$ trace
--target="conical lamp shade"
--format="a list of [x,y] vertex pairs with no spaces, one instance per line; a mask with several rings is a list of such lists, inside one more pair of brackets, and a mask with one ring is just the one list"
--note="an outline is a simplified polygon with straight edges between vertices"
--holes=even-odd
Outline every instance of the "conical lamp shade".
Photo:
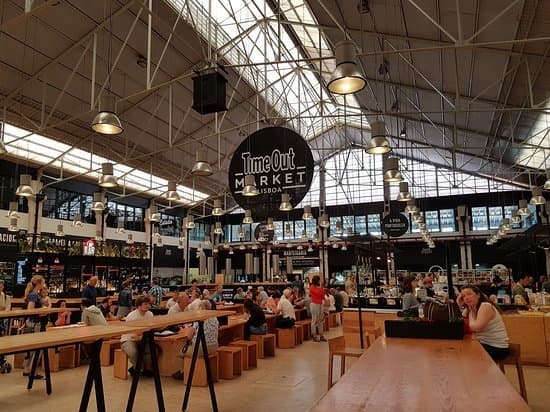
[[100,98],[99,107],[99,111],[92,122],[91,128],[97,133],[109,135],[115,135],[123,132],[123,128],[120,120],[116,113],[117,100],[115,96],[109,92],[105,91]]
[[20,183],[16,190],[16,195],[22,197],[30,197],[34,196],[34,191],[31,186],[31,184],[32,176],[27,174],[23,174],[21,175],[20,176]]
[[385,154],[393,151],[386,137],[385,123],[382,121],[375,121],[370,124],[371,128],[371,138],[368,143],[366,149],[367,153],[372,154]]
[[335,47],[336,67],[328,84],[328,88],[332,93],[345,95],[358,92],[366,86],[366,81],[360,72],[356,60],[356,55],[354,43],[348,40],[338,43]]
[[242,193],[243,196],[254,196],[258,195],[258,191],[256,185],[255,180],[253,175],[245,175],[244,180],[244,187]]
[[197,150],[196,155],[196,161],[194,165],[191,174],[199,176],[209,176],[213,174],[213,170],[208,162],[208,154],[206,150],[201,148]]
[[114,168],[112,163],[102,163],[102,173],[99,178],[98,185],[105,188],[113,188],[118,186],[117,179],[114,175]]

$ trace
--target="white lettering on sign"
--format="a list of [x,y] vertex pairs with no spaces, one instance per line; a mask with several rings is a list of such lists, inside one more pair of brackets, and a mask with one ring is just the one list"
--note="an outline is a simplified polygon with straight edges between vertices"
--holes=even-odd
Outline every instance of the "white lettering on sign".
[[0,233],[0,241],[3,243],[15,243],[17,240],[17,235],[12,233]]
[[243,171],[245,175],[252,174],[263,174],[271,172],[287,171],[296,169],[294,162],[295,154],[293,148],[290,148],[287,153],[281,153],[280,150],[276,149],[272,151],[271,155],[260,156],[252,157],[249,151],[242,154],[243,164]]

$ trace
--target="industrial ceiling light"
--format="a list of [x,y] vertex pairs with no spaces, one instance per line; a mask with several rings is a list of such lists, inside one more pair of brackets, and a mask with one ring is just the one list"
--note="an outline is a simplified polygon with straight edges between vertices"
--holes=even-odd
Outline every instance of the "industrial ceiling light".
[[307,252],[311,253],[312,252],[315,250],[313,249],[311,244],[310,244],[307,250]]
[[542,188],[540,187],[534,187],[532,190],[532,197],[530,200],[530,204],[535,205],[541,205],[546,203],[546,199],[542,196]]
[[332,246],[333,249],[337,249],[339,248],[339,244],[337,243],[333,243]]
[[319,226],[325,228],[326,228],[330,227],[330,222],[328,214],[324,213],[323,213],[320,218],[319,221]]
[[209,176],[213,174],[213,170],[208,162],[208,154],[206,150],[201,148],[196,151],[196,161],[192,169],[191,173],[196,176]]
[[239,246],[239,250],[246,250],[246,245],[242,244]]
[[166,198],[167,200],[172,201],[176,201],[180,200],[180,197],[177,191],[177,182],[175,181],[168,181],[167,187]]
[[297,247],[297,250],[303,250],[303,247],[300,243]]
[[26,174],[22,174],[21,176],[20,174],[20,181],[19,185],[16,190],[16,195],[22,197],[30,197],[34,196],[34,191],[31,186],[31,182],[32,178],[31,175]]
[[287,243],[286,246],[286,247],[290,249],[291,247],[292,249],[292,244],[291,243]]
[[10,218],[9,221],[8,231],[13,232],[17,232],[18,230],[18,220],[15,218]]
[[209,248],[213,247],[212,246],[212,243],[209,235],[205,235],[204,238],[204,247]]
[[221,216],[224,214],[224,210],[222,208],[222,204],[221,199],[215,199],[214,201],[214,205],[212,211],[212,215],[217,216]]
[[426,229],[426,224],[424,222],[420,222],[417,224],[419,229],[422,230]]
[[246,209],[248,210],[245,210],[245,215],[243,219],[243,224],[250,224],[254,223],[254,221],[252,217],[252,214],[250,209]]
[[400,133],[400,137],[405,138],[407,135],[406,126],[405,123]]
[[366,149],[367,153],[372,154],[385,154],[391,152],[392,149],[386,137],[385,122],[378,120],[370,123],[371,129],[371,138],[368,143]]
[[403,179],[403,177],[399,170],[398,158],[394,157],[390,157],[386,159],[384,167],[384,171],[383,178],[384,182],[401,182]]
[[547,168],[546,171],[546,180],[543,187],[545,191],[546,190],[550,190],[550,168]]
[[519,200],[519,208],[517,211],[518,215],[523,216],[529,216],[531,212],[529,208],[528,209],[527,201],[526,199],[523,199]]
[[158,211],[158,207],[154,205],[151,205],[149,209],[148,219],[147,220],[152,223],[155,223],[160,221],[160,215]]
[[59,237],[63,237],[65,236],[64,229],[62,224],[58,224],[56,230],[55,236]]
[[230,254],[228,255],[233,255],[234,253],[233,249],[231,246],[228,253]]
[[12,202],[9,202],[9,210],[7,216],[8,217],[18,219],[20,218],[20,215],[18,211],[18,202],[14,202],[16,201]]
[[124,221],[119,219],[117,222],[116,234],[117,233],[125,233],[124,222]]
[[268,217],[267,219],[266,228],[269,232],[270,231],[274,230],[274,222],[272,217]]
[[191,230],[195,228],[195,224],[193,215],[189,214],[186,217],[187,221],[186,222],[186,228]]
[[103,196],[103,194],[99,192],[95,192],[94,194],[93,192],[93,201],[92,205],[91,210],[98,212],[103,211],[105,208],[105,204]]
[[509,232],[511,229],[510,220],[509,218],[505,218],[503,221],[502,228],[505,232]]
[[314,236],[313,241],[315,242],[319,242],[320,240],[320,235],[318,230],[317,230]]
[[304,229],[305,230],[302,230],[301,237],[304,241],[305,240],[308,238],[307,233],[308,232]]
[[108,135],[116,135],[123,132],[123,128],[120,120],[116,113],[117,111],[117,101],[115,96],[110,91],[104,90],[99,101],[99,112],[92,121],[91,128],[98,133]]
[[511,214],[511,222],[515,224],[521,224],[521,220],[522,220],[521,216],[518,214],[518,210],[513,210]]
[[413,221],[418,224],[419,223],[423,223],[424,221],[423,216],[419,213],[415,214],[414,214],[412,218]]
[[214,234],[219,235],[223,235],[223,231],[221,222],[215,222]]
[[223,248],[225,249],[229,249],[230,247],[230,245],[228,241],[226,240],[223,244]]
[[399,185],[399,192],[398,196],[396,200],[402,202],[408,202],[413,199],[411,194],[409,191],[408,182],[400,182]]
[[132,234],[128,234],[126,242],[128,244],[132,244],[134,243],[133,236]]
[[331,78],[328,84],[328,88],[332,93],[345,95],[355,93],[363,89],[366,85],[366,81],[359,70],[356,59],[356,51],[353,42],[349,40],[345,40],[335,45],[335,49],[336,67],[331,76]]
[[82,225],[81,217],[81,213],[80,212],[76,212],[73,217],[72,226],[75,227],[81,227]]
[[340,234],[343,232],[343,228],[342,223],[341,221],[337,221],[335,227],[335,233]]
[[281,200],[282,198],[279,208],[280,211],[291,211],[293,208],[291,202],[290,204],[290,199],[288,193],[282,193]]
[[94,239],[99,242],[101,242],[103,239],[101,235],[101,231],[100,230],[96,230]]
[[309,220],[313,219],[313,215],[311,210],[311,206],[309,205],[305,205],[307,206],[304,206],[302,218],[304,220]]
[[255,179],[253,175],[245,175],[244,180],[244,185],[242,193],[243,196],[256,196],[259,194],[256,186]]
[[244,231],[242,227],[243,226],[239,226],[238,232],[237,234],[239,239],[243,239],[244,237]]
[[415,203],[414,199],[411,199],[407,201],[407,204],[405,208],[405,212],[410,214],[414,214],[418,212],[418,208],[415,204]]
[[347,247],[345,243],[344,243],[341,248],[342,251],[347,251]]
[[117,179],[114,175],[114,167],[112,163],[107,162],[102,164],[102,173],[99,178],[98,183],[99,186],[105,188],[113,188],[118,186]]
[[271,254],[272,252],[271,248],[267,248],[266,251],[267,254]]

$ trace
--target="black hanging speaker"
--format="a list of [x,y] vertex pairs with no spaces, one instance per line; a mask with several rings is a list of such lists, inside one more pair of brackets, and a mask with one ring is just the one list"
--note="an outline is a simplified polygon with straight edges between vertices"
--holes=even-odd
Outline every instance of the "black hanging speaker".
[[226,105],[226,88],[227,80],[222,74],[215,70],[201,72],[192,78],[193,82],[193,109],[202,114],[214,113],[227,110]]

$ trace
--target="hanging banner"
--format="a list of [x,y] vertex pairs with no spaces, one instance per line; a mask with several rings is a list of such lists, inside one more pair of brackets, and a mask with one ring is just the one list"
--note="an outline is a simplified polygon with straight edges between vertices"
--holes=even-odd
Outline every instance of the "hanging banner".
[[[233,153],[228,173],[229,185],[233,198],[243,209],[251,209],[255,219],[275,216],[280,213],[279,208],[282,193],[288,193],[293,208],[301,201],[309,190],[313,178],[314,168],[313,156],[307,142],[295,132],[287,128],[279,127],[269,127],[257,131],[246,138]],[[258,192],[258,196],[242,196],[245,175],[253,175]]]

